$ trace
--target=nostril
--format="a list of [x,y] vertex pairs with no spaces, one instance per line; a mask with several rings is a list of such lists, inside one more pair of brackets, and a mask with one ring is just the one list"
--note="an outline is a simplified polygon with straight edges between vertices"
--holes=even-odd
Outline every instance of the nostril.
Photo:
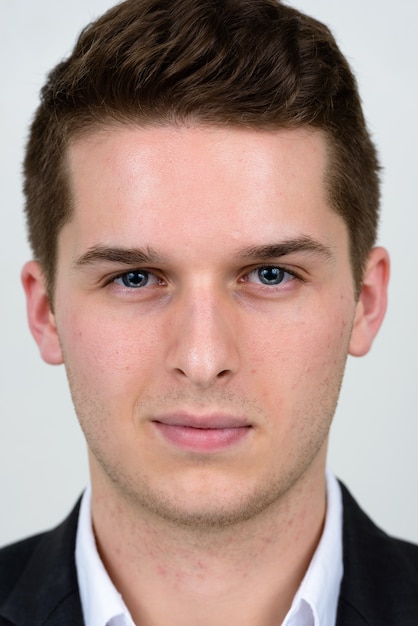
[[229,370],[227,370],[225,369],[218,373],[217,377],[219,378],[223,378],[224,377],[228,374]]

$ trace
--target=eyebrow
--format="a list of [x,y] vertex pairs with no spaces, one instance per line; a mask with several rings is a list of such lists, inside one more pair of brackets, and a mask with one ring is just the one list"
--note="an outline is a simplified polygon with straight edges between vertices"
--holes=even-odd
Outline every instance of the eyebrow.
[[326,246],[320,242],[308,236],[302,236],[281,242],[258,246],[252,246],[246,247],[239,251],[239,258],[254,258],[264,260],[280,257],[295,253],[313,253],[326,259],[330,260],[334,255],[331,247]]
[[165,259],[149,246],[144,249],[138,248],[127,248],[102,246],[98,245],[89,249],[74,261],[74,267],[80,268],[102,262],[115,263],[127,265],[138,265],[152,263],[160,263],[165,262]]
[[[97,245],[89,249],[74,261],[74,267],[79,268],[90,266],[100,262],[115,263],[132,266],[134,265],[167,263],[167,259],[163,257],[151,247],[141,248],[127,248]],[[304,236],[279,242],[257,246],[249,246],[239,250],[237,259],[250,259],[265,260],[282,257],[294,253],[313,253],[328,260],[333,257],[331,248],[310,237]]]

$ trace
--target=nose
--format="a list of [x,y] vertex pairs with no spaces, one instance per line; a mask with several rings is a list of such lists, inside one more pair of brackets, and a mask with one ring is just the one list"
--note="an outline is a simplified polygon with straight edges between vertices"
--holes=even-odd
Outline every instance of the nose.
[[235,375],[239,366],[239,353],[237,341],[237,334],[236,314],[233,303],[226,298],[207,290],[202,289],[191,296],[181,298],[176,304],[175,309],[171,311],[169,332],[171,337],[167,358],[167,366],[171,373],[197,387],[204,389],[216,384],[224,383]]

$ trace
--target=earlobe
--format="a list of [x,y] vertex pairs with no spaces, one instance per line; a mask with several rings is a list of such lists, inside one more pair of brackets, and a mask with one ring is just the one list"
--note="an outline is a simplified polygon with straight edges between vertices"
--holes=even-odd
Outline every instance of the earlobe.
[[383,320],[386,311],[387,301],[387,288],[389,276],[389,257],[387,252],[384,248],[376,247],[370,252],[356,310],[349,348],[349,354],[356,356],[363,356],[369,351]]
[[50,364],[57,365],[63,363],[62,353],[55,323],[55,318],[52,312],[48,295],[46,289],[45,280],[38,262],[34,261],[30,261],[23,266],[22,275],[22,281],[26,297],[28,321],[31,332],[39,348],[42,357],[44,361]]

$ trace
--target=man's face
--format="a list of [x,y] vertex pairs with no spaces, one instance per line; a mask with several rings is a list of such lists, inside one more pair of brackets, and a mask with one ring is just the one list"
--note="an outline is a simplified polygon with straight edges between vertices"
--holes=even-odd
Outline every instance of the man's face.
[[356,309],[346,226],[328,205],[324,183],[326,152],[323,136],[309,130],[264,132],[232,128],[175,127],[126,128],[97,132],[76,142],[69,150],[69,170],[75,204],[74,216],[59,234],[54,318],[76,410],[90,449],[93,483],[106,480],[116,495],[169,519],[188,524],[221,524],[248,518],[280,499],[302,476],[323,470],[327,433],[336,405]]

